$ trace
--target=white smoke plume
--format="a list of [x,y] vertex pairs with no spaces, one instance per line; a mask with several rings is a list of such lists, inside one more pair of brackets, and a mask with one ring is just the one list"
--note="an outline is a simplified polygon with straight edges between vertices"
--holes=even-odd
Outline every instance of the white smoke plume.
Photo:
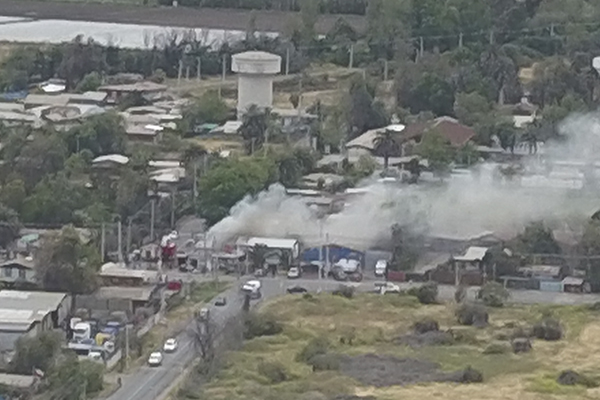
[[[490,163],[479,165],[477,174],[453,176],[442,183],[432,182],[409,186],[372,183],[366,185],[367,193],[347,199],[343,211],[320,220],[301,198],[289,196],[281,185],[274,185],[254,198],[248,197],[232,208],[229,216],[211,228],[209,234],[214,236],[220,245],[238,236],[297,237],[307,245],[322,243],[327,237],[329,242],[365,249],[389,240],[392,225],[396,223],[435,235],[457,237],[471,237],[486,232],[493,232],[507,238],[514,236],[529,222],[544,220],[558,229],[564,229],[567,223],[583,221],[600,208],[597,192],[588,188],[574,189],[584,179],[582,170],[597,160],[600,172],[600,119],[597,114],[574,116],[565,120],[560,131],[567,137],[567,141],[544,146],[544,155],[533,155],[527,162],[527,170],[537,173],[514,183],[492,178],[498,165]],[[568,161],[572,171],[566,171],[559,161]]]

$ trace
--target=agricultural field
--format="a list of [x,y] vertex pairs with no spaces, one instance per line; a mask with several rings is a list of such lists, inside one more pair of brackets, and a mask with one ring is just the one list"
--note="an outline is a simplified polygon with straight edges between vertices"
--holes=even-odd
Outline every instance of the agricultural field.
[[[218,400],[267,399],[349,399],[356,395],[371,400],[413,399],[484,400],[517,399],[522,400],[563,399],[578,400],[600,398],[600,390],[595,384],[600,372],[600,312],[584,306],[511,306],[489,309],[489,323],[485,327],[462,326],[457,321],[455,304],[421,305],[416,298],[406,295],[388,295],[360,294],[351,298],[323,294],[300,296],[289,295],[272,301],[263,306],[259,316],[270,317],[282,324],[281,332],[273,335],[256,337],[247,341],[241,351],[229,354],[220,373],[193,398]],[[532,331],[534,325],[547,318],[559,321],[563,332],[563,338],[553,341],[531,338],[532,350],[514,355],[510,339]],[[587,380],[584,384],[564,385],[557,383],[557,377],[565,370],[572,370],[583,375]],[[415,331],[415,323],[434,320],[440,329],[421,334]],[[481,383],[458,383],[478,380],[477,370],[484,377]]]

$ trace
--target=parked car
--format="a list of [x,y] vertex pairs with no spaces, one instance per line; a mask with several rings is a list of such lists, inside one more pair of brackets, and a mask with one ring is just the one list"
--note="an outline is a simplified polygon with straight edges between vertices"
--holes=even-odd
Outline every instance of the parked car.
[[394,293],[400,293],[400,290],[401,291],[399,286],[391,282],[377,282],[379,283],[375,283],[375,285],[377,292],[381,294]]
[[300,293],[300,294],[307,293],[308,291],[307,289],[300,286],[293,286],[287,288],[287,293],[291,294],[295,294]]
[[227,302],[225,297],[217,297],[214,304],[216,305],[214,306],[225,306]]
[[301,274],[300,269],[299,267],[291,267],[288,272],[287,274],[287,278],[290,279],[295,279],[300,278]]
[[163,360],[163,356],[161,352],[155,352],[151,353],[148,359],[148,365],[154,367],[159,366],[161,365]]
[[178,344],[177,340],[173,338],[168,338],[170,339],[167,339],[163,346],[163,349],[165,353],[172,353],[176,351],[178,346]]
[[388,263],[386,259],[382,259],[378,260],[375,266],[375,276],[377,277],[381,277],[385,275],[387,270]]

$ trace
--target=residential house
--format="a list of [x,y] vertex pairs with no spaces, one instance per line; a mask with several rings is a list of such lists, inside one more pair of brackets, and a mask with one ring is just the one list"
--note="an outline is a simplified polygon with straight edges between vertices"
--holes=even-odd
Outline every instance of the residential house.
[[18,255],[17,257],[0,261],[0,282],[6,287],[12,287],[20,285],[36,285],[35,276],[35,272],[33,258],[30,256],[26,256]]
[[145,270],[129,269],[111,262],[109,262],[102,266],[98,274],[101,286],[117,286],[138,287],[148,285],[155,285],[160,282],[160,273],[155,270]]
[[162,96],[167,89],[166,85],[159,84],[147,81],[132,83],[128,84],[108,85],[102,86],[97,90],[108,94],[107,101],[108,104],[115,104],[119,102],[128,95],[134,94],[138,94],[149,101],[157,100]]
[[414,154],[415,147],[420,143],[425,133],[433,131],[438,133],[454,148],[459,148],[463,146],[473,139],[476,134],[473,129],[460,123],[456,120],[449,117],[443,116],[430,121],[414,123],[406,126],[398,124],[368,131],[349,142],[345,146],[349,156],[353,156],[357,157],[364,154],[377,155],[376,152],[375,140],[380,133],[390,130],[396,133],[398,142],[400,146],[400,153],[393,156],[401,157],[410,156]]

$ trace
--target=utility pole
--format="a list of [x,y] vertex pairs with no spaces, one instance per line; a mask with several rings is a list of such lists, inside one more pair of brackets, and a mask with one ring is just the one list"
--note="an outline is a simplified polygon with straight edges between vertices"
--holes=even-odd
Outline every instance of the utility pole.
[[490,30],[489,37],[489,44],[492,45],[494,44],[494,34],[493,30]]
[[463,34],[461,31],[459,34],[459,40],[458,47],[461,48],[463,47]]
[[289,75],[290,65],[290,50],[289,43],[286,50],[286,55],[285,70],[285,74],[286,76]]
[[189,65],[187,66],[186,67],[186,81],[189,81],[190,75],[190,69]]
[[130,253],[131,248],[132,234],[132,217],[129,217],[128,220],[127,235],[126,250],[126,254],[128,258]]
[[177,86],[181,85],[180,84],[181,79],[183,70],[183,63],[181,59],[179,61],[178,75],[177,82]]
[[388,80],[389,68],[388,60],[386,58],[384,61],[384,81],[386,81]]
[[200,82],[201,80],[201,57],[197,57],[197,81]]
[[424,54],[424,41],[422,35],[420,38],[420,44],[419,57],[422,58]]
[[222,59],[222,76],[221,83],[219,86],[219,98],[222,98],[222,87],[225,81],[226,77],[226,71],[227,55],[225,54],[223,54]]
[[330,262],[329,251],[329,245],[328,247],[329,239],[329,235],[330,234],[326,233],[325,238],[325,260],[326,272],[328,273],[330,269],[329,262]]
[[125,326],[125,365],[127,369],[129,366],[129,338],[130,326],[131,325],[127,324]]
[[105,223],[102,223],[101,226],[101,261],[103,264],[105,260],[106,248],[106,240]]
[[118,260],[121,265],[123,262],[122,243],[122,223],[120,219],[119,218],[118,225]]
[[197,182],[198,169],[198,165],[197,161],[194,162],[193,177],[193,200],[195,201],[198,195]]
[[151,213],[150,232],[150,240],[153,241],[154,239],[154,235],[155,215],[155,197],[153,196],[151,200]]
[[171,228],[173,229],[175,225],[175,199],[176,191],[175,187],[172,191],[171,197],[172,201],[171,208]]
[[319,267],[318,280],[322,279],[322,273],[324,269],[323,250],[323,225],[322,220],[319,220],[319,240],[320,244],[319,251]]
[[347,68],[351,69],[353,68],[354,60],[354,44],[352,44],[350,45],[349,54],[350,52],[349,61],[349,67]]

